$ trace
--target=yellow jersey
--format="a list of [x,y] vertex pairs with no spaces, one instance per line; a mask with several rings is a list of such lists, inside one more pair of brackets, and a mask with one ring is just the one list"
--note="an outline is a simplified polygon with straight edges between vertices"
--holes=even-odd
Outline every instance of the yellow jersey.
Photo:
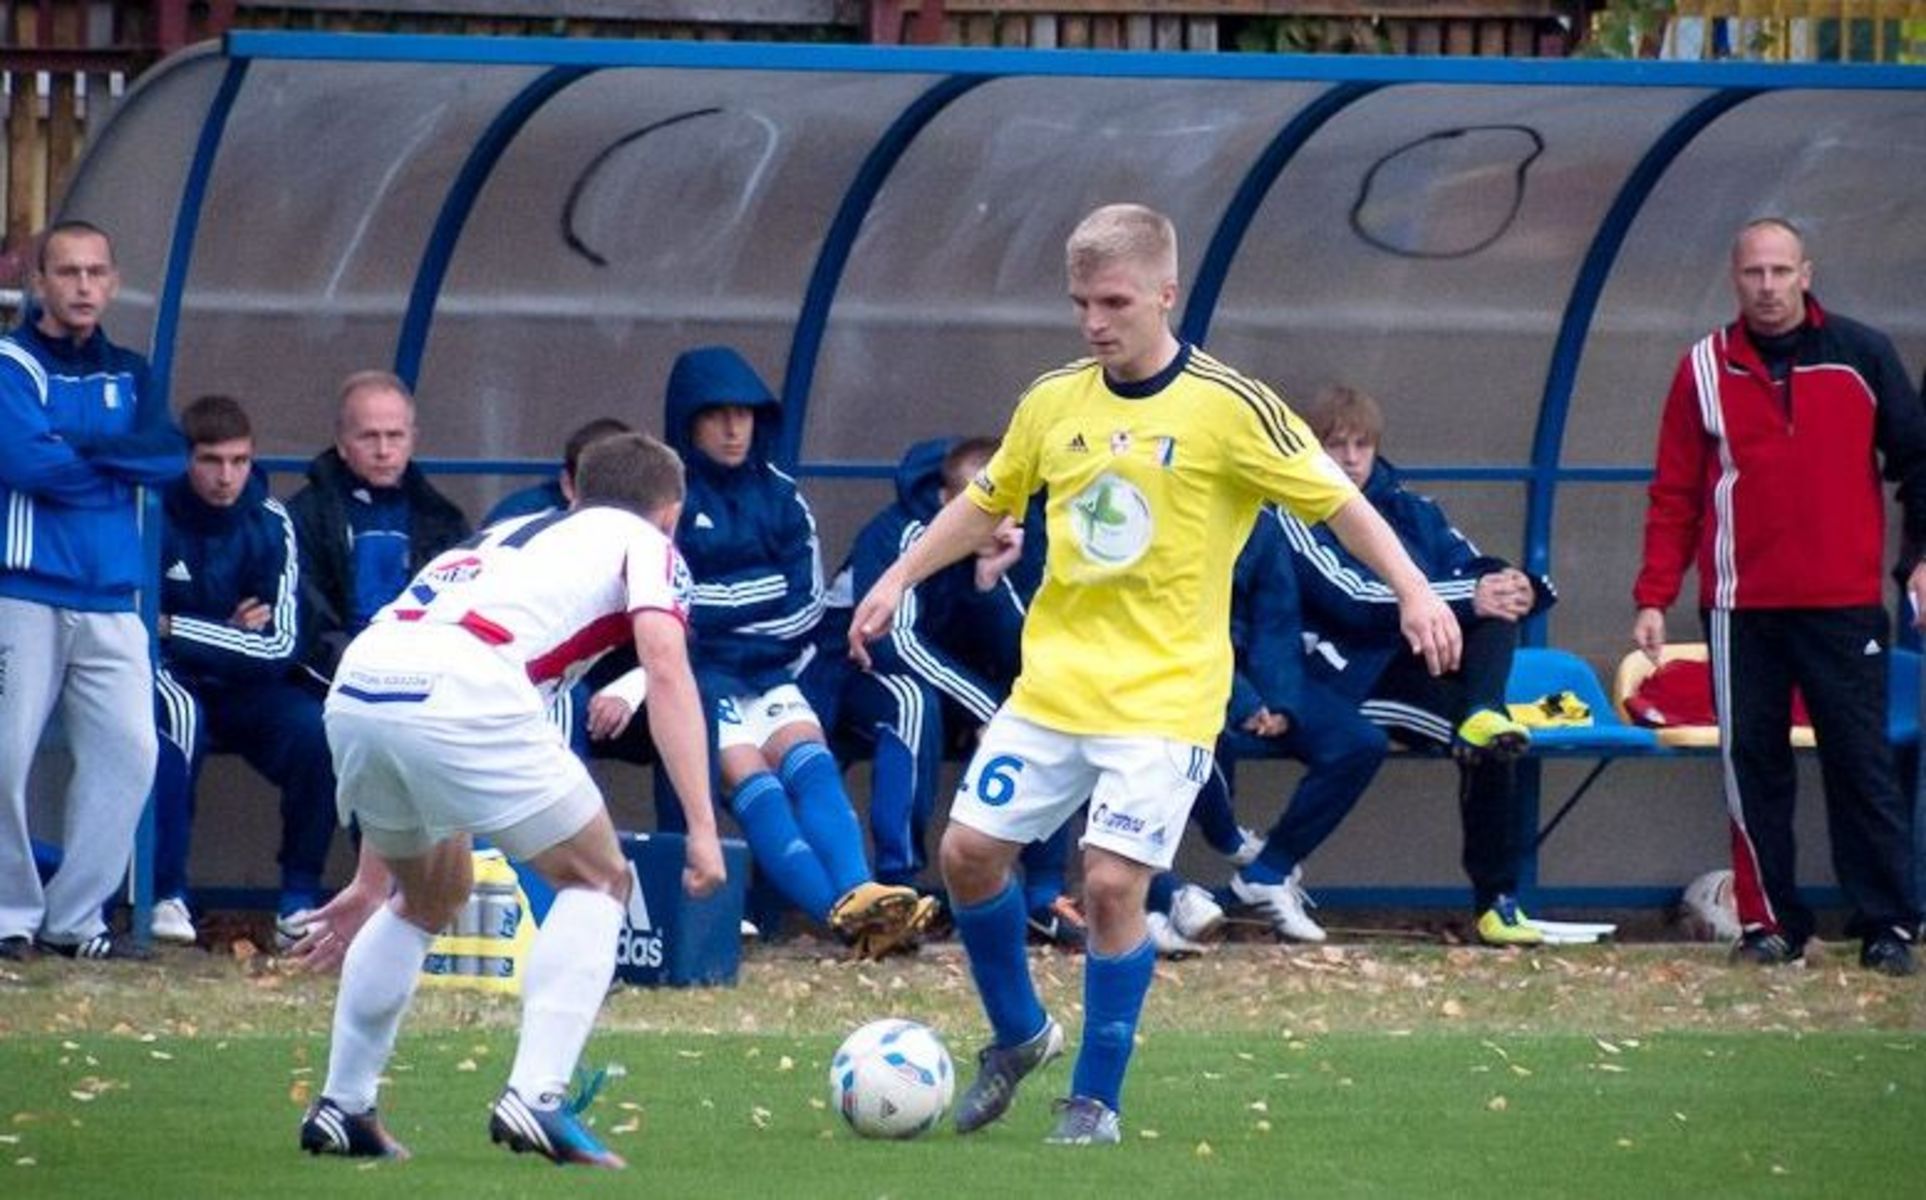
[[1037,379],[1022,397],[999,450],[966,492],[983,511],[1021,518],[1032,493],[1048,488],[1045,580],[1031,605],[1022,636],[1022,669],[1008,703],[1014,713],[1048,728],[1077,735],[1161,736],[1211,748],[1222,728],[1234,670],[1229,628],[1233,567],[1264,500],[1275,500],[1308,523],[1325,520],[1358,493],[1305,425],[1267,386],[1186,345],[1168,369],[1136,385],[1108,381],[1095,360],[1082,360]]

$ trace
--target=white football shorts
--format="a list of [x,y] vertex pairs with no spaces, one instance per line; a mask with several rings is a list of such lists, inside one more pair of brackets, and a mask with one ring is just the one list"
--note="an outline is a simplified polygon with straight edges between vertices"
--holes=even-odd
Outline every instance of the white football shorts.
[[560,842],[584,827],[602,807],[601,794],[546,713],[539,692],[520,669],[459,627],[395,622],[374,625],[355,639],[340,664],[323,713],[337,778],[337,806],[343,824],[354,817],[375,850],[391,858],[413,857],[458,831],[490,836],[511,854],[524,858]]
[[1081,844],[1097,847],[1157,869],[1170,868],[1196,796],[1213,768],[1210,750],[1159,736],[1094,736],[1063,733],[999,710],[985,729],[979,746],[960,783],[949,818],[990,836],[1019,844],[1046,839],[1088,799],[1091,806]]
[[714,715],[717,731],[718,748],[724,750],[737,746],[746,746],[760,750],[782,727],[800,721],[807,721],[820,727],[821,722],[799,688],[793,684],[782,684],[758,696],[725,697],[716,703]]

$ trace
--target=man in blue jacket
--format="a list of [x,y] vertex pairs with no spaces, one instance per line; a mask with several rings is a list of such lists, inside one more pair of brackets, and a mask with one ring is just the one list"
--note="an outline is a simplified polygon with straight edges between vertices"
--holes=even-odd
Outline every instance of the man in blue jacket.
[[187,475],[165,491],[159,629],[162,650],[155,705],[161,740],[155,788],[157,838],[153,932],[158,939],[192,943],[196,935],[184,897],[195,792],[209,741],[235,751],[282,791],[281,884],[276,931],[284,946],[316,903],[337,818],[334,773],[319,700],[296,680],[300,660],[299,565],[293,522],[254,463],[254,441],[247,413],[232,397],[214,395],[198,398],[181,412],[181,425],[191,447]]
[[[85,221],[63,221],[40,238],[32,283],[35,301],[21,327],[0,341],[0,546],[0,959],[24,959],[35,941],[54,954],[87,959],[111,957],[122,949],[107,933],[101,910],[126,872],[137,822],[153,782],[156,752],[148,633],[136,610],[138,589],[152,584],[152,567],[142,550],[139,489],[178,478],[185,463],[185,445],[143,357],[111,342],[99,325],[120,283],[109,237]],[[43,889],[34,865],[27,823],[27,784],[36,748],[56,706],[76,765],[63,804],[62,863]]]
[[1477,936],[1490,944],[1537,944],[1544,938],[1516,901],[1519,840],[1513,760],[1529,746],[1529,731],[1506,713],[1505,688],[1518,638],[1518,622],[1548,608],[1557,598],[1550,579],[1529,576],[1502,560],[1484,554],[1451,524],[1436,501],[1404,488],[1394,467],[1378,454],[1384,427],[1383,412],[1372,396],[1352,388],[1332,385],[1317,394],[1304,417],[1331,456],[1396,532],[1404,547],[1457,617],[1464,637],[1460,669],[1434,677],[1406,651],[1398,630],[1395,598],[1373,573],[1321,528],[1314,530],[1286,516],[1282,525],[1294,557],[1305,631],[1314,639],[1309,673],[1360,705],[1365,717],[1401,736],[1447,748],[1461,761],[1462,865],[1472,883]]
[[742,827],[756,864],[792,904],[850,941],[860,957],[877,957],[901,946],[932,916],[935,905],[909,887],[876,883],[864,850],[862,831],[817,717],[795,682],[809,657],[825,603],[819,545],[812,513],[793,480],[770,461],[783,421],[781,405],[749,364],[732,348],[715,346],[686,351],[675,360],[667,387],[665,436],[688,466],[687,494],[675,538],[694,578],[691,660],[714,726],[722,794]]
[[297,531],[302,571],[306,666],[317,681],[326,685],[345,646],[433,557],[469,536],[470,526],[461,509],[435,489],[413,458],[416,435],[416,403],[407,383],[385,370],[363,370],[349,375],[339,389],[334,445],[311,460],[305,485],[287,503]]

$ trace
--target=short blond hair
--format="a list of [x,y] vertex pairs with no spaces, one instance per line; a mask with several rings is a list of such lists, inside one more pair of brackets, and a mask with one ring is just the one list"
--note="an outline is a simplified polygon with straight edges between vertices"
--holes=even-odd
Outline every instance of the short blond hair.
[[1176,282],[1178,270],[1177,244],[1174,225],[1165,215],[1140,204],[1114,204],[1098,208],[1085,217],[1073,231],[1066,242],[1066,264],[1072,278],[1083,278],[1094,272],[1119,263],[1139,264],[1156,276],[1154,283]]

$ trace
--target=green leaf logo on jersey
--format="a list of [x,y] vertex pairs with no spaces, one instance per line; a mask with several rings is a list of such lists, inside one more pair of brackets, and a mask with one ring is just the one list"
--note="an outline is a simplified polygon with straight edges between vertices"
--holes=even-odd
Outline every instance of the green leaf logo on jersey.
[[1148,500],[1133,484],[1117,475],[1106,473],[1070,501],[1070,523],[1076,544],[1086,559],[1100,566],[1113,569],[1129,566],[1141,558],[1149,546],[1154,529]]

